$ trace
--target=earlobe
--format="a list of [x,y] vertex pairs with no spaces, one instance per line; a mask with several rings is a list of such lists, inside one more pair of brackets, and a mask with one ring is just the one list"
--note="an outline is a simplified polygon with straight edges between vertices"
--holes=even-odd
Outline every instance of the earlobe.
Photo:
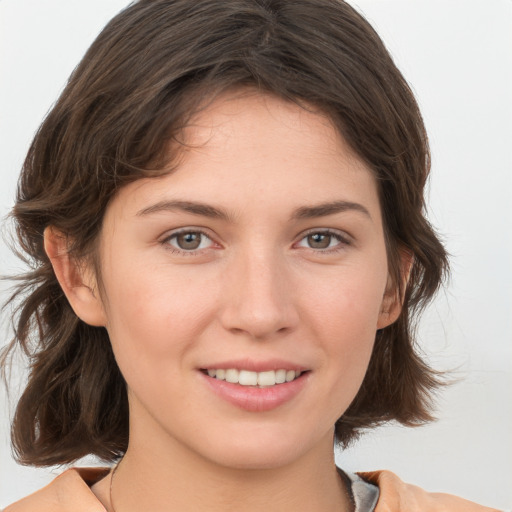
[[398,299],[398,294],[393,292],[386,292],[382,302],[377,324],[377,330],[387,327],[393,323],[397,320],[401,312],[402,308],[402,301]]
[[97,289],[97,285],[94,273],[88,266],[81,264],[69,254],[69,240],[66,235],[49,225],[44,232],[44,245],[45,251],[49,258],[58,281],[72,308],[78,317],[86,323],[93,326],[106,326],[106,319],[102,302]]
[[405,293],[407,288],[412,267],[414,260],[413,254],[403,248],[400,252],[400,261],[401,287],[392,281],[391,276],[388,276],[388,281],[382,303],[377,324],[377,330],[387,327],[396,321],[399,317],[404,303]]

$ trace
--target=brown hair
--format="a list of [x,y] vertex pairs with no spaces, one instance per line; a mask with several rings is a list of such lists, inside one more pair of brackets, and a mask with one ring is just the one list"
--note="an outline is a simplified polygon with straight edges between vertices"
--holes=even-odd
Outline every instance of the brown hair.
[[376,333],[375,346],[364,382],[348,411],[336,422],[336,437],[344,446],[362,430],[394,419],[409,426],[430,420],[431,394],[440,380],[419,356],[413,340],[413,318],[436,292],[447,268],[446,253],[425,217],[424,189],[430,166],[427,138],[419,109],[410,89],[379,38],[367,21],[346,3],[337,0],[142,0],[131,4],[106,26],[70,77],[67,86],[37,132],[24,163],[13,213],[19,244],[31,265],[31,271],[22,276],[14,298],[21,297],[17,310],[14,339],[4,357],[19,345],[30,358],[30,378],[19,402],[12,427],[13,446],[21,463],[44,465],[67,463],[90,453],[110,461],[124,454],[128,441],[128,404],[125,382],[117,367],[105,328],[86,325],[73,312],[58,283],[43,246],[43,230],[51,224],[72,240],[71,253],[79,259],[92,255],[107,204],[125,183],[163,172],[164,150],[205,98],[211,98],[228,88],[250,86],[301,104],[315,105],[328,115],[355,152],[373,171],[378,182],[391,276],[398,288],[401,282],[400,250],[414,256],[407,289],[402,290],[403,310],[397,322]]

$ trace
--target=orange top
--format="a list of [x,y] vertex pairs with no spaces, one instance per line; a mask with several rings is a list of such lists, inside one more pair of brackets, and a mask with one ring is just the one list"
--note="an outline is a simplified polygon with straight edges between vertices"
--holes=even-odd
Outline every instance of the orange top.
[[[106,512],[105,508],[98,500],[89,488],[109,473],[110,468],[77,468],[68,470],[63,473],[47,486],[31,495],[7,507],[3,512]],[[362,474],[366,480],[378,484],[380,491],[380,497],[374,512],[499,512],[498,510],[485,507],[451,495],[434,493],[428,493],[416,486],[404,483],[395,475],[388,471],[375,472]]]
[[3,512],[106,512],[105,508],[91,491],[90,487],[109,473],[110,468],[78,468],[65,471],[44,488],[7,507]]

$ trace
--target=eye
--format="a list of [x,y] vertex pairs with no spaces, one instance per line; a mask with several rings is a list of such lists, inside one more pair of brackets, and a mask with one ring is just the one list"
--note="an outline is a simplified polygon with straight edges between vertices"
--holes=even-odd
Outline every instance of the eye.
[[310,232],[299,241],[298,246],[322,251],[326,251],[340,249],[350,243],[347,237],[345,237],[339,233],[337,233],[327,230],[321,231]]
[[175,233],[165,239],[164,242],[177,252],[190,252],[208,248],[212,246],[213,242],[204,232],[190,230],[188,231],[183,231]]

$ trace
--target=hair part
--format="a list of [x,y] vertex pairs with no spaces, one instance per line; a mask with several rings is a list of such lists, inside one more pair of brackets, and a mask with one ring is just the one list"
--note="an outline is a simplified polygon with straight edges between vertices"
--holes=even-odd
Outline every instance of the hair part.
[[[425,216],[424,190],[430,167],[428,141],[419,109],[412,93],[375,31],[362,16],[342,0],[194,0],[140,0],[127,7],[106,26],[70,77],[67,86],[37,132],[22,168],[13,215],[21,251],[26,254],[32,269],[20,279],[14,340],[3,357],[19,345],[30,358],[29,381],[18,404],[12,428],[13,445],[20,463],[51,465],[71,462],[89,453],[110,461],[122,456],[128,445],[128,403],[126,385],[116,363],[105,328],[89,326],[76,317],[58,283],[43,245],[43,230],[50,225],[70,238],[70,254],[78,259],[93,258],[106,207],[121,187],[135,180],[171,171],[167,153],[170,141],[177,140],[190,118],[207,101],[228,89],[250,87],[303,105],[313,105],[327,115],[358,157],[369,166],[377,180],[383,216],[390,275],[404,306],[398,321],[376,334],[375,346],[363,384],[349,409],[336,423],[336,440],[346,447],[362,430],[393,420],[412,426],[431,420],[431,397],[441,378],[421,358],[413,340],[414,318],[435,294],[447,270],[447,254]],[[411,269],[405,290],[401,254],[411,254]]]

